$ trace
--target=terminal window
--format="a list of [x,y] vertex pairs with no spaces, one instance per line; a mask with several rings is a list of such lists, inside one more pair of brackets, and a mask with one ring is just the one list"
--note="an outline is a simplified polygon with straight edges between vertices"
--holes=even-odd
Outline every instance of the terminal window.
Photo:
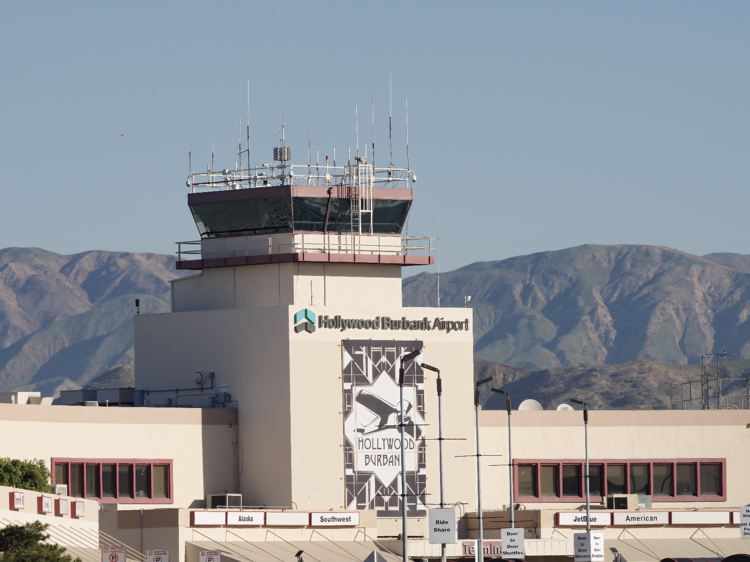
[[126,460],[53,458],[52,462],[54,479],[53,484],[67,484],[71,497],[97,498],[102,503],[172,503],[172,460]]
[[[620,494],[652,495],[652,501],[726,501],[725,479],[726,475],[726,459],[646,459],[640,460],[592,460],[589,465],[589,488],[592,501],[601,502],[607,495]],[[585,498],[585,461],[559,460],[516,460],[514,464],[515,480],[515,494],[521,502],[579,502]]]

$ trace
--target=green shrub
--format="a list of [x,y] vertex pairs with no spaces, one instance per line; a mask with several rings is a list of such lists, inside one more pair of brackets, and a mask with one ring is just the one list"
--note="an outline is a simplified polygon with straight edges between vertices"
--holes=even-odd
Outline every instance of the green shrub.
[[42,460],[36,459],[23,461],[6,457],[0,459],[0,485],[13,487],[47,493],[52,492],[49,483],[51,479],[51,474]]
[[9,525],[0,530],[0,551],[2,555],[0,559],[4,562],[81,562],[80,557],[73,561],[70,555],[65,554],[65,548],[54,544],[46,544],[42,542],[50,537],[45,532],[50,525],[43,524],[39,521],[22,525]]

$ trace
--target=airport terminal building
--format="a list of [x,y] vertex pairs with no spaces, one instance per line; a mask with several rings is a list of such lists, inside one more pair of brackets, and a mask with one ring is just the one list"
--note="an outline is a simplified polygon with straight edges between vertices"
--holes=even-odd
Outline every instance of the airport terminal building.
[[[147,560],[148,550],[169,549],[171,560],[198,562],[202,551],[220,552],[221,560],[265,562],[307,560],[363,560],[374,550],[389,561],[402,559],[402,501],[407,502],[409,559],[440,559],[441,547],[429,541],[428,511],[441,503],[441,464],[445,505],[457,513],[456,542],[445,546],[449,560],[472,559],[479,530],[477,457],[480,463],[483,536],[486,557],[500,558],[502,529],[510,526],[510,482],[513,486],[515,525],[522,528],[528,560],[572,560],[574,534],[585,529],[584,426],[581,411],[511,411],[513,456],[509,464],[509,415],[503,411],[475,411],[472,309],[402,307],[401,268],[434,263],[432,240],[402,235],[414,195],[411,169],[376,168],[360,157],[342,167],[296,169],[282,143],[276,166],[190,175],[188,205],[200,233],[200,242],[180,244],[178,267],[197,274],[173,281],[171,313],[135,315],[135,388],[99,396],[67,393],[68,405],[0,404],[5,457],[43,459],[53,473],[51,502],[86,502],[85,518],[40,510],[44,501],[17,489],[0,496],[0,509],[6,523],[44,516],[84,560],[100,560],[99,545],[125,545],[129,560]],[[588,441],[592,529],[604,533],[605,560],[649,561],[683,557],[721,558],[750,550],[750,541],[740,539],[740,508],[750,503],[750,414],[746,411],[589,411]],[[439,416],[437,373],[421,365],[438,367],[442,392]],[[12,493],[30,495],[19,509]],[[418,349],[422,354],[402,365],[402,357]]]

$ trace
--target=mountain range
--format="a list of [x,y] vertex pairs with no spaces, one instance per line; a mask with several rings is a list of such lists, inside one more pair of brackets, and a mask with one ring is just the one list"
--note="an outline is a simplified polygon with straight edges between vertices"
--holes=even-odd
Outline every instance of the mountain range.
[[[558,251],[544,252],[492,262],[479,262],[442,274],[440,280],[441,306],[464,306],[464,296],[470,295],[474,316],[475,353],[478,357],[531,370],[587,365],[619,364],[644,359],[673,364],[697,364],[704,353],[726,347],[740,358],[750,358],[750,274],[747,270],[748,257],[734,254],[716,254],[700,257],[667,248],[641,245],[585,245]],[[423,273],[403,280],[403,301],[408,306],[435,306],[437,302],[437,274]]]
[[[655,374],[654,407],[666,404],[666,385],[696,374],[692,370],[674,371],[673,366],[699,364],[701,354],[726,346],[739,360],[750,358],[750,256],[724,253],[700,257],[661,247],[637,245],[585,246],[469,265],[440,275],[441,306],[464,306],[464,296],[472,295],[476,366],[498,375],[503,384],[514,384],[519,397],[534,394],[551,404],[581,380],[624,381],[622,372]],[[169,312],[169,281],[186,274],[175,270],[175,257],[155,254],[94,251],[67,256],[35,248],[7,248],[0,251],[0,390],[38,390],[49,396],[65,389],[125,384],[132,380],[134,299],[139,298],[143,313]],[[424,273],[403,280],[404,306],[435,306],[437,302],[437,275]],[[570,382],[557,394],[533,382],[545,378]],[[618,403],[618,396],[602,393],[602,404]],[[655,376],[666,368],[672,375]]]

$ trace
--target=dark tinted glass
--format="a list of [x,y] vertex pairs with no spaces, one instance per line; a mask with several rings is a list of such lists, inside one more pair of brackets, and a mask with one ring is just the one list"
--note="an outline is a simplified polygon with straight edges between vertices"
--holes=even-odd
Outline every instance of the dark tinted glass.
[[697,495],[696,480],[696,466],[692,464],[688,465],[677,465],[677,495]]
[[118,474],[119,496],[121,498],[128,497],[132,497],[132,488],[131,484],[132,480],[132,465],[119,465]]
[[293,201],[294,227],[295,231],[302,231],[323,232],[324,230],[328,199],[324,198],[296,197]]
[[[589,494],[592,496],[603,496],[603,482],[602,465],[589,465]],[[584,485],[585,487],[585,480]]]
[[286,198],[274,198],[270,199],[261,199],[255,200],[260,226],[260,233],[269,234],[284,232],[289,232],[292,230],[291,213],[291,201]]
[[68,485],[68,472],[67,465],[63,464],[55,464],[55,483],[61,485]]
[[202,238],[208,238],[222,236],[230,236],[231,230],[226,205],[226,203],[215,203],[192,205],[191,210],[193,214],[196,225]]
[[102,497],[115,497],[115,486],[114,465],[102,465]]
[[329,215],[328,232],[351,232],[350,201],[347,199],[332,199]]
[[168,482],[168,467],[163,465],[153,466],[153,498],[167,498]]
[[607,468],[607,494],[626,494],[625,466],[624,465],[609,465]]
[[248,200],[244,201],[235,201],[227,203],[230,225],[233,235],[241,236],[242,235],[254,235],[259,233],[260,225],[256,204],[254,200]]
[[722,483],[721,465],[717,464],[701,464],[700,469],[700,481],[701,495],[721,495]]
[[581,465],[571,465],[569,466],[563,466],[563,496],[575,496],[580,497],[583,495],[580,491],[580,485]]
[[649,480],[648,465],[630,465],[630,494],[644,494],[646,495],[650,494],[649,487]]
[[148,479],[149,465],[137,465],[135,474],[136,478],[136,497],[140,498],[149,497],[149,483]]
[[532,497],[536,495],[535,491],[536,487],[536,466],[522,466],[524,465],[518,467],[518,484],[519,496],[525,496]]
[[86,465],[86,497],[98,497],[99,481],[99,465]]
[[373,234],[400,234],[408,213],[412,201],[394,200],[375,200],[373,203]]
[[75,497],[83,497],[83,465],[79,464],[70,464],[70,486],[69,495]]
[[558,466],[542,466],[540,475],[541,485],[541,496],[554,497],[558,496]]
[[653,465],[653,483],[654,487],[653,494],[659,496],[663,495],[670,496],[672,495],[672,465]]

